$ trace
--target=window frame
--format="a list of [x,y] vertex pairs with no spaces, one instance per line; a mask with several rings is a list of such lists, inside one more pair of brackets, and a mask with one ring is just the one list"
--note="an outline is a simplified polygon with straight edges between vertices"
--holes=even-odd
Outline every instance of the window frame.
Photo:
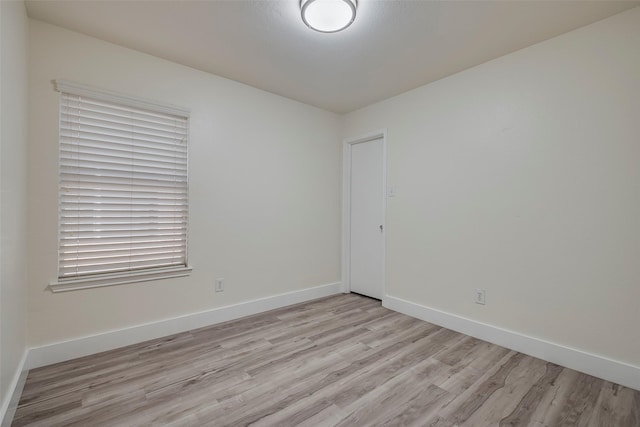
[[[189,213],[190,203],[187,197],[187,217],[185,241],[185,265],[158,267],[111,273],[101,273],[65,278],[60,278],[60,254],[57,248],[57,279],[49,283],[49,289],[55,293],[75,290],[117,285],[164,279],[182,277],[190,275],[193,267],[189,264]],[[186,162],[187,174],[186,190],[188,195],[189,191],[190,111],[180,107],[125,95],[115,92],[99,89],[65,80],[55,80],[54,85],[56,92],[82,96],[134,108],[139,108],[153,112],[174,115],[186,118],[187,122],[186,134],[187,138]],[[59,249],[61,226],[60,217],[60,210],[61,193],[58,185],[56,201],[57,205],[57,244]],[[60,131],[61,109],[58,106],[58,156],[60,152]],[[57,179],[60,180],[60,156],[58,159]]]

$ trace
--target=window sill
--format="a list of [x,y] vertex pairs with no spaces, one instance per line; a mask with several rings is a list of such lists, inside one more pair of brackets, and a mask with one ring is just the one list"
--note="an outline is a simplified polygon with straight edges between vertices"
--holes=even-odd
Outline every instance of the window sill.
[[65,292],[70,291],[125,284],[147,281],[188,276],[192,273],[192,266],[181,266],[176,267],[152,269],[144,271],[88,276],[80,278],[64,279],[50,283],[49,288],[53,293]]

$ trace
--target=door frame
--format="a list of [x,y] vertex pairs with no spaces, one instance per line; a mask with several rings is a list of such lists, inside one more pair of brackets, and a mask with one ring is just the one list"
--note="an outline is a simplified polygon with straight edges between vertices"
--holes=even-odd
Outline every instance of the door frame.
[[383,176],[381,192],[382,208],[383,241],[382,282],[382,296],[386,298],[386,245],[387,227],[386,220],[387,198],[387,129],[381,129],[357,137],[349,138],[343,140],[343,168],[342,193],[342,293],[351,293],[350,274],[350,254],[351,244],[350,240],[351,230],[350,218],[351,212],[351,149],[353,145],[382,138],[382,172]]

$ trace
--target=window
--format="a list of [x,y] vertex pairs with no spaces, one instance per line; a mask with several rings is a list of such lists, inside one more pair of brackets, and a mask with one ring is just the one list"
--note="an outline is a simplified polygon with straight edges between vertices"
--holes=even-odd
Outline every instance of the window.
[[190,271],[187,262],[188,178],[188,112],[178,109],[98,91],[68,82],[56,81],[60,93],[59,162],[59,237],[58,282],[50,284],[53,292],[187,275]]

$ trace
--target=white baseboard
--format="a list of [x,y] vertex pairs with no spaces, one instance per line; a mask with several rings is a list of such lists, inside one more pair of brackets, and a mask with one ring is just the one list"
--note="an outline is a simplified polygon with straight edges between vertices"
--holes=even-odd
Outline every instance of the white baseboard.
[[28,364],[29,369],[40,367],[117,348],[215,324],[318,298],[337,294],[342,292],[341,282],[320,286],[240,303],[168,319],[160,321],[75,339],[29,349]]
[[386,295],[383,299],[383,306],[392,310],[492,343],[581,372],[616,383],[635,389],[640,391],[640,367],[586,352],[508,330],[424,306],[398,298]]
[[27,366],[28,350],[25,349],[23,355],[14,375],[8,391],[9,391],[0,408],[0,417],[1,427],[9,427],[13,420],[26,380],[28,372]]

